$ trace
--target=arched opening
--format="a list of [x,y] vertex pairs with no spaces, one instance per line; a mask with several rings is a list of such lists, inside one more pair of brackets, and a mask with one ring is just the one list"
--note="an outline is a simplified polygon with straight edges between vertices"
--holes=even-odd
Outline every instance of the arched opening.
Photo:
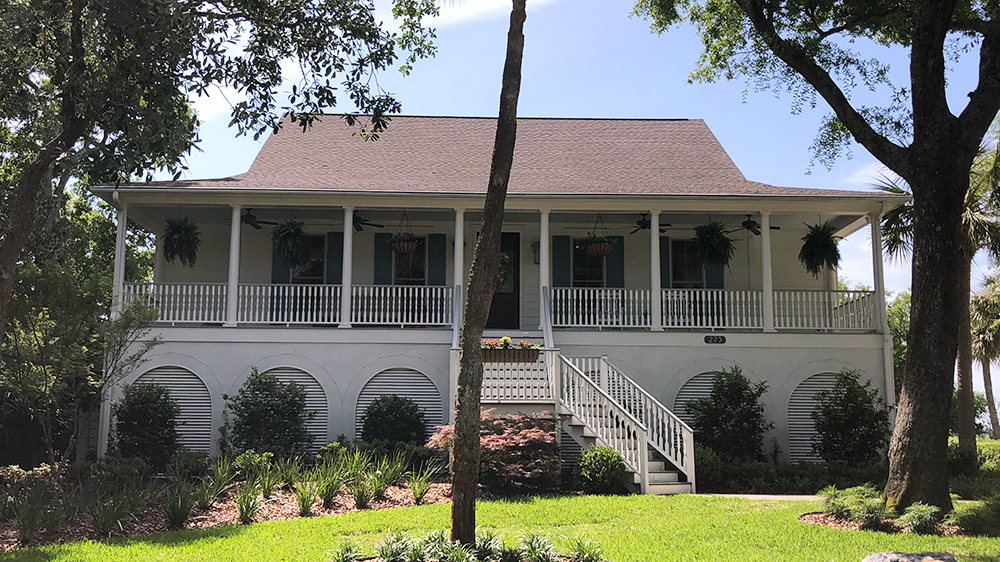
[[435,426],[443,423],[443,414],[441,394],[434,383],[424,374],[413,369],[405,368],[394,368],[385,370],[377,374],[368,381],[362,389],[357,401],[355,420],[355,437],[360,438],[363,418],[367,407],[381,396],[392,394],[407,398],[415,402],[424,414],[427,428],[427,435],[432,434],[435,430]]
[[328,433],[328,407],[327,398],[324,390],[317,380],[307,372],[293,367],[278,367],[267,370],[266,373],[273,375],[283,384],[294,382],[304,388],[306,399],[306,410],[315,414],[306,424],[307,430],[313,438],[311,450],[316,450],[330,441]]
[[685,382],[675,397],[673,405],[673,413],[690,426],[693,422],[693,417],[687,409],[687,404],[695,400],[710,398],[716,373],[713,370],[696,375]]
[[136,379],[135,383],[140,384],[154,383],[165,387],[173,399],[178,403],[180,411],[177,420],[177,429],[180,445],[188,450],[209,453],[211,449],[212,433],[212,404],[210,392],[200,377],[188,369],[177,366],[162,366],[151,369]]
[[818,436],[812,414],[818,404],[817,395],[822,392],[832,390],[837,383],[837,373],[821,373],[809,377],[797,386],[790,396],[788,410],[788,446],[789,462],[807,461],[816,462],[823,460],[813,452],[813,442]]

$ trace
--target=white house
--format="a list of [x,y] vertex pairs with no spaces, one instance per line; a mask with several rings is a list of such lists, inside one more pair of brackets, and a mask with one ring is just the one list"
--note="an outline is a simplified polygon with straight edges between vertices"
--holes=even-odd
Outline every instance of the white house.
[[[482,402],[508,410],[561,412],[564,418],[563,447],[600,442],[619,449],[643,490],[654,492],[694,490],[692,443],[684,403],[709,393],[712,373],[737,363],[751,379],[767,381],[766,414],[776,425],[771,435],[784,460],[810,459],[811,412],[816,391],[831,386],[834,374],[846,368],[860,371],[892,402],[891,340],[886,328],[878,218],[905,199],[884,194],[778,187],[746,180],[702,120],[550,119],[520,118],[504,223],[505,273],[494,300],[486,336],[532,340],[545,346],[537,362],[487,364]],[[354,434],[365,405],[385,392],[416,399],[433,423],[449,421],[454,399],[462,295],[481,217],[496,121],[488,118],[396,117],[377,141],[364,141],[336,115],[327,115],[306,133],[291,123],[267,140],[247,173],[218,179],[98,186],[94,191],[119,208],[119,246],[114,287],[122,302],[140,299],[160,307],[160,321],[153,331],[164,339],[141,368],[122,382],[159,381],[181,401],[183,443],[191,449],[215,452],[224,408],[223,393],[234,394],[254,367],[303,384],[316,415],[310,429],[319,443]],[[832,220],[842,237],[869,226],[873,239],[874,291],[838,291],[835,270],[814,278],[797,260],[806,226]],[[158,243],[153,283],[125,281],[121,257],[126,217],[161,235],[168,219],[186,217],[199,225],[202,242],[194,268],[166,262]],[[726,267],[701,264],[692,241],[694,227],[714,221],[730,226],[737,252]],[[310,253],[307,263],[291,269],[272,248],[272,228],[290,218],[304,222]],[[401,230],[414,232],[419,242],[409,254],[396,253],[390,241]],[[592,254],[583,238],[607,233],[614,242],[606,256]],[[109,408],[105,404],[100,433],[107,439]]]

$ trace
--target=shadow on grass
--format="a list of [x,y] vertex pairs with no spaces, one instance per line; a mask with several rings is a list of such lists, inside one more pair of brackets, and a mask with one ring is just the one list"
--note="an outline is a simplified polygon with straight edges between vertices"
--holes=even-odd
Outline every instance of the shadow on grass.
[[[173,546],[182,546],[196,542],[204,544],[237,536],[246,532],[249,528],[244,526],[234,525],[225,525],[206,529],[187,529],[179,531],[169,531],[141,537],[118,537],[104,540],[92,541],[97,544],[107,545],[114,548],[125,548],[131,545],[148,544],[168,547]],[[31,562],[61,559],[70,560],[69,556],[79,556],[80,541],[64,544],[55,544],[38,547],[33,547],[4,553],[0,558],[14,562]]]

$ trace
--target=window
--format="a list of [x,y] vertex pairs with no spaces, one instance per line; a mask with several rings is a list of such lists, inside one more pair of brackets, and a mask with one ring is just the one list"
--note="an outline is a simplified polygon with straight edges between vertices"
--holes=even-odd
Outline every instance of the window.
[[595,256],[588,253],[584,244],[584,239],[573,239],[572,256],[572,287],[605,287],[605,258],[602,256]]
[[426,285],[427,280],[426,245],[426,237],[418,237],[416,250],[404,255],[393,253],[393,285]]
[[305,238],[308,249],[308,260],[304,263],[298,266],[291,268],[290,275],[291,284],[323,284],[325,279],[324,277],[325,253],[325,240],[324,236],[306,236]]
[[695,242],[691,240],[672,240],[671,245],[671,288],[705,288],[704,269],[697,254]]

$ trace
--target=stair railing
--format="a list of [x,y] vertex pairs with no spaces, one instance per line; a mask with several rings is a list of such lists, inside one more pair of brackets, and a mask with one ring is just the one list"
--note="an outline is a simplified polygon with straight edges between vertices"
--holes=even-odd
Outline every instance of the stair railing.
[[678,468],[687,478],[694,494],[695,488],[694,444],[694,432],[689,426],[614,365],[608,361],[608,357],[601,357],[600,374],[603,388],[610,397],[641,422],[647,428],[650,445]]
[[647,454],[648,430],[645,425],[613,399],[598,385],[588,377],[567,358],[559,354],[558,387],[560,403],[577,417],[588,429],[594,433],[601,444],[611,447],[621,455],[627,468],[639,475],[641,492],[645,494],[648,482]]

